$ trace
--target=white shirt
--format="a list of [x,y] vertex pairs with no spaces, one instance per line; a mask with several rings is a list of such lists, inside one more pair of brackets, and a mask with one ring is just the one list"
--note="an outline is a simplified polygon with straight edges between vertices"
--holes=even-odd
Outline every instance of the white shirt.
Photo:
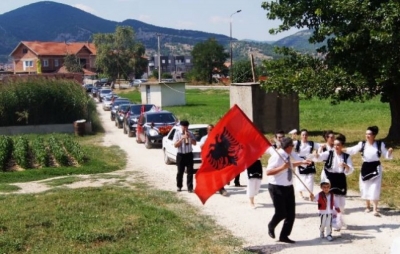
[[[300,157],[304,157],[306,158],[310,153],[311,147],[308,142],[308,141],[304,143],[302,141],[298,140],[299,141],[295,141],[294,144],[293,152],[296,152]],[[316,142],[314,142],[313,150],[318,150],[318,149],[320,146],[320,144]],[[299,152],[296,151],[297,143],[300,142]]]
[[199,142],[200,143],[198,143],[200,148],[202,148],[202,147],[206,141],[206,140],[208,136],[208,134],[204,136],[203,136]]
[[[339,155],[337,154],[335,150],[333,150],[333,156],[331,169],[328,170],[329,172],[334,173],[345,173],[345,175],[347,175],[351,174],[354,170],[353,164],[352,163],[351,156],[348,156],[346,163],[349,167],[349,169],[348,171],[344,171],[344,168],[340,166],[339,166],[344,160],[343,153],[342,153]],[[320,153],[318,158],[314,158],[313,161],[319,162],[327,160],[329,156],[330,151],[326,151],[322,153]]]
[[[271,184],[284,186],[288,186],[292,185],[294,175],[293,173],[291,181],[288,180],[288,170],[292,170],[290,169],[286,169],[274,175],[269,175],[268,178],[268,182]],[[274,168],[278,167],[285,163],[285,162],[289,156],[283,149],[279,149],[277,153],[273,153],[269,159],[266,171],[267,172]],[[296,154],[292,152],[290,156],[292,161],[301,161],[302,159]],[[279,152],[281,156],[278,155]]]
[[[363,162],[368,162],[379,161],[380,159],[378,156],[377,152],[378,152],[377,142],[375,141],[372,145],[367,142],[365,142],[364,150],[362,158]],[[359,142],[358,144],[352,147],[348,147],[346,150],[346,153],[353,155],[361,151],[362,146],[362,142]],[[383,157],[387,159],[392,159],[392,153],[390,157],[385,145],[382,141],[381,146],[381,157]]]
[[[176,152],[181,153],[183,153],[184,154],[192,152],[192,145],[190,141],[187,145],[184,141],[183,141],[179,147],[177,147],[178,151]],[[183,134],[182,130],[177,130],[176,132],[175,130],[173,141],[175,143],[180,140],[182,139]],[[194,135],[189,130],[188,132],[190,139],[195,139]]]

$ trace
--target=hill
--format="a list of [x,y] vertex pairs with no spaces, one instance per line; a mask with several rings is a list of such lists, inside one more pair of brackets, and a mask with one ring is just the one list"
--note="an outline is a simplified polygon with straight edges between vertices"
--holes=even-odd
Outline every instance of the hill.
[[[162,41],[162,54],[181,54],[185,55],[189,54],[194,45],[209,38],[214,38],[228,49],[230,40],[229,36],[219,34],[190,30],[181,30],[156,26],[139,21],[130,19],[121,22],[117,22],[104,19],[83,11],[77,8],[64,4],[46,1],[31,4],[0,15],[0,62],[5,62],[12,51],[20,41],[63,41],[67,42],[82,41],[91,41],[92,34],[99,33],[111,33],[115,31],[116,26],[131,26],[134,30],[136,34],[136,39],[144,44],[148,55],[151,55],[157,48],[157,34],[159,34]],[[234,59],[247,57],[249,52],[253,52],[258,60],[274,56],[273,47],[281,43],[286,43],[285,38],[271,45],[271,43],[246,40],[240,41],[235,40],[233,51]],[[304,45],[304,41],[300,42],[295,40],[303,40],[303,37],[295,37],[290,40],[293,45]]]

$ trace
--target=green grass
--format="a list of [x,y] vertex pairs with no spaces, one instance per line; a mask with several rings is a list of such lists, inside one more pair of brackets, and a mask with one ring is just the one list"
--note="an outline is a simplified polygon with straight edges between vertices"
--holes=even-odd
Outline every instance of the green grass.
[[13,192],[17,191],[21,189],[20,187],[14,185],[4,184],[0,184],[0,192]]
[[45,184],[52,187],[55,187],[63,185],[71,184],[75,182],[82,181],[82,178],[75,176],[70,176],[68,177],[64,177],[43,182]]
[[175,193],[156,190],[142,186],[133,190],[114,187],[92,188],[87,189],[50,191],[43,195],[14,195],[0,196],[0,226],[0,248],[2,253],[140,253],[169,253],[173,254],[200,253],[246,253],[235,250],[241,249],[241,242],[228,234],[208,217],[199,215],[198,211],[182,200],[176,197]]

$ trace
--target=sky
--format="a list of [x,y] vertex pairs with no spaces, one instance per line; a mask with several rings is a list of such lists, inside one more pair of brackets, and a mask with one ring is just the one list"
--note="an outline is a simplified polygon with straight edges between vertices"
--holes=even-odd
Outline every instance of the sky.
[[[232,37],[240,40],[247,39],[262,41],[275,41],[299,31],[294,29],[277,35],[271,35],[268,31],[272,28],[277,28],[280,23],[280,20],[268,20],[266,17],[267,12],[261,7],[262,2],[267,0],[155,0],[52,0],[55,2],[66,4],[80,9],[102,18],[114,21],[122,21],[128,19],[133,19],[157,26],[169,28],[194,30],[212,33],[222,34],[230,36],[230,28],[232,25]],[[0,0],[0,15],[20,7],[41,1],[29,0]],[[239,9],[242,12],[236,13]]]

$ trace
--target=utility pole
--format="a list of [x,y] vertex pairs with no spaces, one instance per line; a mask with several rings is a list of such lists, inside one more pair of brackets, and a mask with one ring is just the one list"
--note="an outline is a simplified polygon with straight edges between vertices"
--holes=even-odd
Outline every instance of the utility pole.
[[158,75],[158,82],[161,82],[161,63],[160,48],[160,35],[161,34],[157,33],[158,43],[158,62],[159,66]]
[[231,83],[233,83],[233,57],[232,40],[232,16],[237,13],[241,12],[241,10],[237,10],[237,11],[231,14],[230,17],[230,75]]

